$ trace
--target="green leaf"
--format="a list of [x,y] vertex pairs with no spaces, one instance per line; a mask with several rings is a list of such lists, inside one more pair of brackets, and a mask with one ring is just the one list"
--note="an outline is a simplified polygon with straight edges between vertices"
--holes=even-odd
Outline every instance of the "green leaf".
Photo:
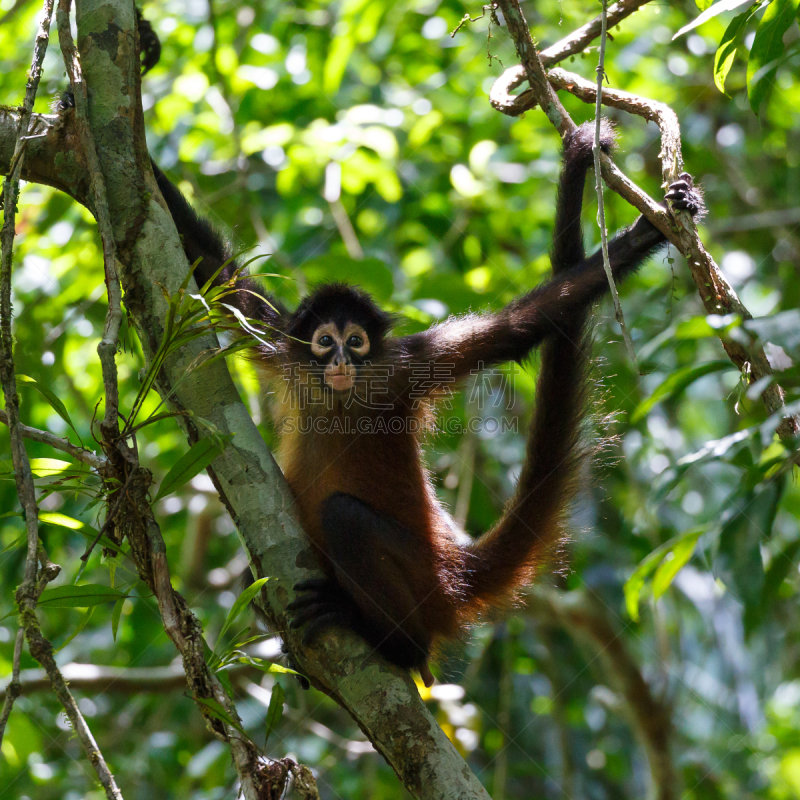
[[783,36],[797,16],[800,0],[773,0],[766,9],[757,30],[749,55],[747,69],[747,79],[748,93],[751,109],[757,114],[761,104],[769,94],[778,65],[778,61],[784,52]]
[[719,0],[702,13],[694,20],[680,29],[672,38],[675,39],[722,13],[735,9],[747,2],[754,6],[753,0]]
[[78,586],[63,586],[46,589],[42,594],[38,603],[40,607],[63,608],[84,608],[127,598],[128,594],[101,584],[85,584]]
[[20,536],[13,540],[0,551],[0,555],[2,555],[9,551],[18,547],[21,547],[26,544],[27,540],[27,533],[20,534]]
[[668,551],[668,543],[661,546],[649,554],[636,568],[624,585],[624,593],[626,608],[630,617],[635,622],[639,622],[639,602],[648,577],[656,568]]
[[[55,512],[40,512],[39,517],[40,523],[52,525],[72,530],[79,534],[91,543],[97,538],[99,531],[93,527],[79,520],[61,513]],[[116,551],[121,551],[121,545],[113,541],[110,537],[103,535],[99,540],[99,544]]]
[[688,366],[673,373],[662,383],[656,389],[651,396],[642,401],[631,414],[631,423],[636,423],[646,416],[655,404],[664,399],[676,396],[697,380],[709,374],[734,368],[731,362],[719,360],[710,362],[696,366]]
[[71,635],[57,648],[55,652],[58,652],[64,649],[85,627],[91,618],[95,608],[93,607],[89,607],[82,616],[80,621]]
[[[687,563],[693,552],[697,541],[702,533],[702,529],[695,529],[671,539],[654,550],[639,564],[624,585],[624,593],[626,608],[632,620],[639,622],[639,603],[647,581],[651,574],[664,567],[658,582],[659,596],[664,592],[680,569]],[[676,560],[679,564],[670,575],[672,565]],[[664,561],[671,552],[674,557],[669,561]]]
[[706,442],[702,448],[694,453],[685,455],[677,462],[678,466],[687,466],[691,464],[712,459],[719,459],[726,455],[729,450],[737,444],[748,439],[755,434],[757,428],[750,428],[739,431],[717,440],[713,440]]
[[194,697],[195,702],[204,707],[208,715],[221,721],[232,727],[236,730],[246,739],[250,742],[250,738],[239,723],[233,719],[216,699],[212,698],[204,698]]
[[65,405],[52,391],[36,381],[36,380],[28,376],[18,374],[16,377],[18,382],[27,383],[33,386],[68,425],[73,431],[81,442],[80,436],[71,419]]
[[734,62],[737,50],[741,43],[746,25],[752,13],[750,9],[736,16],[729,24],[721,40],[714,59],[714,81],[719,91],[725,94],[725,82],[728,74]]
[[117,633],[125,599],[121,597],[115,604],[112,612],[111,623],[113,640],[116,641]]
[[250,656],[244,656],[234,660],[238,663],[247,664],[261,671],[266,674],[286,674],[302,676],[302,674],[292,669],[276,663],[266,661],[262,659]]
[[232,438],[230,434],[219,438],[207,437],[197,442],[176,462],[163,479],[155,500],[156,501],[180,488],[205,468],[222,453]]
[[269,580],[269,576],[255,581],[241,593],[232,606],[229,612],[217,638],[217,642],[213,652],[213,656],[218,656],[218,649],[222,641],[225,634],[238,617],[260,590],[263,585]]
[[48,458],[32,458],[30,463],[32,474],[36,477],[52,477],[63,473],[74,466],[73,462],[69,462],[58,459]]
[[750,632],[759,612],[764,587],[765,575],[761,553],[761,546],[771,535],[774,521],[785,484],[785,480],[777,479],[762,484],[754,490],[740,488],[726,504],[731,510],[726,516],[717,544],[717,549],[713,561],[713,572],[745,607],[744,619],[746,634]]
[[266,716],[266,728],[265,745],[272,732],[279,723],[282,717],[285,694],[281,685],[276,682],[273,688]]
[[684,536],[673,548],[670,554],[667,554],[655,573],[652,584],[652,591],[654,599],[658,599],[665,593],[680,570],[687,564],[694,552],[698,541],[703,532],[701,528]]

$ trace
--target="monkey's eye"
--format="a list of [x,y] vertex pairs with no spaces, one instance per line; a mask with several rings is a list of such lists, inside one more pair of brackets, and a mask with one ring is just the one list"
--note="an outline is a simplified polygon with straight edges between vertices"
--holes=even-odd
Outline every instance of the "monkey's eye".
[[334,343],[333,338],[329,335],[323,335],[318,341],[319,346],[324,347],[331,347]]
[[360,348],[363,344],[363,338],[355,334],[350,336],[347,343],[349,347],[356,348]]

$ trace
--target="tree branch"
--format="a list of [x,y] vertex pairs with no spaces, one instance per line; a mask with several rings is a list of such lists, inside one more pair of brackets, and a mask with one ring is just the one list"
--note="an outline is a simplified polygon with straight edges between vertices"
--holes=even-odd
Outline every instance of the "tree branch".
[[[518,116],[538,104],[533,92],[528,90],[516,96],[510,94],[528,78],[526,68],[522,65],[517,65],[506,70],[494,84],[490,92],[490,101],[495,109],[510,116]],[[541,51],[539,55],[543,67],[549,67],[573,55],[582,52],[589,43],[601,35],[603,14],[600,15],[549,47]],[[651,0],[622,0],[608,7],[607,25],[612,28]]]
[[[710,314],[738,314],[742,320],[752,319],[752,315],[740,299],[700,240],[696,226],[687,211],[674,214],[675,223],[666,230],[651,218],[686,259],[706,311]],[[679,120],[674,111],[665,104],[615,89],[606,88],[601,95],[603,104],[643,117],[658,124],[661,135],[662,174],[666,185],[675,180],[683,169]],[[734,339],[722,338],[721,343],[732,362],[754,382],[773,373],[762,346],[754,343],[749,348]],[[595,102],[597,95],[596,86],[577,75],[555,68],[548,73],[552,86],[566,90],[587,102]],[[776,383],[771,383],[763,393],[762,398],[768,411],[773,414],[784,407],[784,392]],[[783,436],[792,435],[800,430],[797,417],[787,417],[778,429],[778,433]]]
[[[88,175],[73,117],[61,118],[56,115],[30,114],[30,129],[37,132],[37,137],[27,141],[25,157],[19,177],[24,180],[50,186],[64,192],[91,209]],[[17,132],[22,116],[21,109],[0,106],[0,175],[8,175],[13,161]]]
[[[72,690],[101,693],[114,692],[125,694],[133,694],[155,692],[171,692],[185,687],[187,678],[186,673],[180,665],[172,665],[165,667],[127,668],[108,667],[92,664],[70,663],[61,667],[61,672]],[[50,688],[50,683],[44,670],[38,669],[27,669],[18,674],[19,694],[26,695]],[[246,681],[248,674],[257,670],[249,665],[235,665],[226,671],[234,683]],[[11,681],[0,682],[0,700],[4,699],[11,685]]]
[[69,16],[71,0],[58,0],[57,24],[61,49],[75,103],[75,117],[82,149],[87,161],[94,211],[101,237],[108,305],[103,334],[97,350],[101,365],[105,395],[105,407],[103,425],[104,438],[119,439],[119,398],[116,363],[115,359],[122,316],[120,282],[118,272],[116,246],[107,203],[105,182],[100,167],[94,140],[88,121],[88,99],[86,85],[83,79],[80,60],[72,38]]
[[[68,439],[59,437],[49,432],[34,428],[20,423],[18,428],[22,437],[45,444],[66,453],[102,473],[107,468],[107,459],[85,448],[74,445]],[[8,425],[8,415],[4,410],[0,410],[0,423]]]
[[[737,314],[744,320],[752,318],[700,240],[695,224],[688,212],[669,213],[620,172],[610,158],[604,154],[601,158],[603,177],[609,187],[633,205],[658,228],[686,259],[704,305],[709,314]],[[603,89],[602,103],[658,122],[662,137],[661,160],[665,186],[675,180],[683,169],[678,117],[669,106],[614,89]],[[515,25],[509,25],[509,32],[514,37],[518,52],[527,57],[526,74],[536,75],[529,91],[536,104],[548,109],[551,102],[551,89],[543,91],[539,74],[541,63],[524,20],[518,12],[519,0],[499,0],[498,4],[506,17],[515,19]],[[731,360],[751,383],[773,373],[762,347],[756,343],[748,347],[733,339],[721,338],[722,345]],[[547,74],[549,84],[569,91],[587,102],[596,102],[597,86],[579,76],[557,68]],[[763,392],[762,398],[769,412],[774,413],[784,407],[784,392],[777,384],[771,383]],[[790,436],[800,431],[800,419],[788,416],[777,429],[780,436]],[[575,125],[569,117],[552,122],[561,134]]]
[[[169,396],[172,410],[192,412],[178,417],[191,444],[209,433],[194,422],[197,417],[210,421],[222,434],[235,433],[235,440],[213,464],[213,480],[238,529],[256,575],[272,577],[261,594],[265,610],[275,629],[283,632],[289,650],[303,672],[347,709],[416,798],[487,797],[484,789],[426,709],[408,673],[383,661],[361,638],[345,631],[322,637],[315,648],[303,648],[298,631],[289,632],[286,605],[293,597],[292,587],[298,580],[317,575],[317,563],[294,516],[293,500],[281,474],[241,400],[222,360],[187,374],[200,353],[217,344],[211,336],[194,340],[169,358],[157,379],[161,397]],[[108,203],[120,262],[126,305],[136,324],[147,360],[152,359],[163,336],[167,305],[162,289],[176,293],[189,268],[177,233],[150,171],[140,101],[138,67],[133,54],[124,49],[133,38],[132,6],[108,0],[106,12],[95,2],[89,14],[78,1],[79,46],[85,78],[92,91],[89,118],[107,188]],[[103,114],[107,108],[121,109],[113,119]],[[120,85],[133,88],[125,96],[118,93]]]

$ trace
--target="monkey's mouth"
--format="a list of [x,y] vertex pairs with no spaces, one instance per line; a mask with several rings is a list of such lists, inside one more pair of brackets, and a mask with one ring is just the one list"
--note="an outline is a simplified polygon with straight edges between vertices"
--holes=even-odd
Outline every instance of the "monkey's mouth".
[[327,385],[335,391],[339,392],[348,391],[353,387],[354,381],[354,367],[348,366],[331,369],[325,371],[325,381]]

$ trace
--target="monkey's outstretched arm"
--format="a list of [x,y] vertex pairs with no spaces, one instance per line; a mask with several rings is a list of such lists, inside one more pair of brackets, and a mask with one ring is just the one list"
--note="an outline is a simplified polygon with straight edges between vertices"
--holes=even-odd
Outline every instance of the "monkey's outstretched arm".
[[[192,264],[198,263],[193,274],[200,289],[211,279],[214,286],[223,285],[236,276],[240,268],[230,253],[224,241],[208,220],[198,215],[183,195],[151,159],[154,175],[181,238],[188,261]],[[237,292],[226,297],[224,302],[238,309],[245,317],[265,323],[267,336],[271,329],[279,329],[286,310],[254,280],[248,277],[241,277],[236,282]]]
[[[424,332],[405,337],[398,342],[410,361],[450,365],[448,379],[459,380],[485,367],[510,361],[520,362],[550,334],[567,332],[576,318],[609,290],[600,251],[566,270],[565,264],[575,263],[574,256],[582,251],[578,230],[575,236],[566,236],[554,243],[553,260],[555,277],[494,314],[474,315],[449,320]],[[665,241],[664,235],[644,217],[640,217],[632,226],[616,234],[609,244],[609,255],[615,279],[621,280],[639,268]],[[674,205],[694,212],[699,208],[697,195],[692,191],[690,176],[684,176],[672,186],[668,194]],[[578,187],[567,185],[565,191],[577,194]]]

